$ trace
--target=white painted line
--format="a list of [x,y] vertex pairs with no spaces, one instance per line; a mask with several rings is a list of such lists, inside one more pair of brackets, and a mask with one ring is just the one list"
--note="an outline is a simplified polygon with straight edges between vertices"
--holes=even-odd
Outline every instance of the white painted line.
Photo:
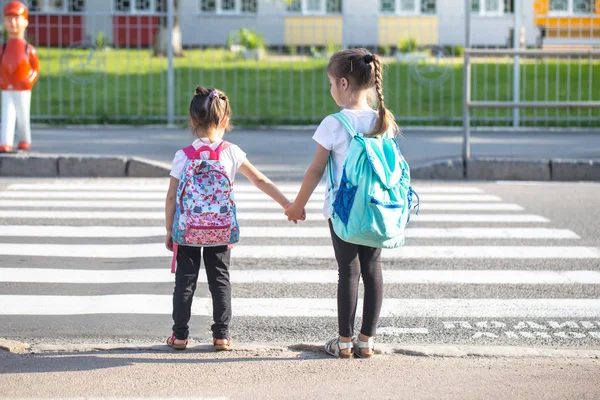
[[[0,210],[0,218],[37,219],[103,219],[130,220],[135,219],[146,220],[164,220],[164,212],[152,211],[145,212],[141,211],[134,212],[128,211],[47,211],[15,210]],[[481,222],[504,223],[518,223],[533,222],[546,223],[550,221],[542,216],[523,214],[422,214],[414,216],[410,223],[433,222]],[[272,212],[245,212],[241,209],[237,216],[239,221],[248,220],[283,221],[288,222],[281,209],[280,213]],[[325,221],[318,211],[308,215],[307,220]]]
[[[380,316],[387,317],[422,318],[427,317],[452,318],[600,318],[600,300],[594,299],[384,299]],[[118,295],[96,296],[46,296],[0,295],[0,315],[79,315],[102,314],[145,314],[168,315],[172,314],[172,295]],[[337,317],[337,300],[330,298],[233,298],[232,307],[237,317]],[[192,315],[212,316],[211,299],[196,297],[192,305]],[[362,314],[362,300],[359,299],[357,313]]]
[[[567,229],[531,228],[421,228],[409,227],[405,232],[406,238],[453,238],[476,239],[580,239],[578,235]],[[288,238],[321,238],[330,237],[330,233],[328,228],[292,226],[293,227],[241,227],[241,233],[242,237],[265,237]]]
[[[27,199],[33,197],[47,199],[94,199],[98,200],[115,199],[144,200],[164,200],[166,192],[147,192],[125,191],[4,191],[0,193],[0,199]],[[500,197],[494,195],[480,194],[425,194],[420,196],[420,200],[424,203],[429,202],[487,202],[502,201]],[[236,193],[235,200],[271,200],[268,196],[261,192]],[[296,196],[296,192],[290,193],[284,192],[291,200]]]
[[[570,247],[566,246],[408,246],[397,249],[385,249],[382,256],[387,259],[495,259],[600,259],[600,249],[593,247],[574,246]],[[170,257],[172,253],[167,250],[162,243],[117,245],[109,244],[104,245],[70,244],[40,244],[0,243],[0,255],[51,257],[69,257],[123,259],[130,258]],[[233,259],[333,259],[334,255],[332,246],[267,246],[235,245],[231,255]]]
[[[600,258],[600,249],[595,247],[537,246],[408,246],[396,249],[384,249],[383,258],[394,259],[405,259],[409,258],[422,259],[553,259],[595,259]],[[253,258],[266,259],[271,258],[282,259],[295,258],[326,259],[333,258],[333,250],[331,246],[238,246],[232,253],[233,258]]]
[[133,227],[131,226],[45,226],[9,225],[0,225],[0,237],[33,237],[56,238],[137,238],[161,236],[167,235],[164,227],[156,226]]
[[[508,285],[595,285],[600,284],[600,271],[581,270],[576,271],[522,270],[384,270],[383,275],[385,284],[473,284]],[[109,284],[132,283],[173,283],[174,277],[169,268],[156,269],[104,270],[32,268],[0,268],[0,282],[11,283],[51,283],[74,284]],[[338,280],[338,270],[231,270],[231,283],[244,284],[335,284]],[[207,283],[205,274],[200,274],[199,282]]]
[[[158,212],[154,211],[142,212],[116,211],[41,211],[19,210],[0,210],[0,218],[35,219],[55,219],[59,220],[68,219],[74,220],[87,219],[95,219],[104,220],[108,219],[123,220],[159,220],[164,221],[165,216],[163,211]],[[291,224],[281,209],[280,213],[272,212],[262,212],[256,213],[240,211],[237,215],[238,220],[280,221]],[[325,221],[320,213],[313,213],[311,220]]]
[[[15,191],[101,191],[107,190],[110,191],[119,191],[125,190],[151,192],[153,191],[164,192],[168,189],[169,183],[168,178],[158,185],[157,182],[133,181],[128,178],[116,181],[104,180],[98,182],[82,181],[71,182],[57,181],[50,183],[36,183],[38,184],[26,183],[12,184],[8,186],[8,190]],[[472,194],[483,193],[483,190],[476,187],[443,185],[441,186],[419,186],[414,189],[419,193],[439,193]],[[234,185],[235,190],[239,192],[254,192],[259,193],[259,190],[251,184],[236,182]],[[301,186],[301,182],[296,184],[277,184],[278,188],[283,192],[298,192]],[[326,185],[319,185],[315,190],[316,193],[324,193],[326,189]]]
[[[164,201],[151,200],[143,201],[121,200],[21,200],[0,200],[0,207],[43,208],[43,209],[52,208],[87,209],[91,208],[98,209],[122,209],[126,208],[137,209],[164,209],[165,205]],[[281,206],[275,202],[253,201],[236,201],[237,210],[282,210]],[[320,211],[323,207],[323,202],[310,201],[305,208],[308,210]],[[497,208],[505,210],[512,210],[512,208]],[[476,204],[476,206],[486,204]]]
[[548,219],[542,216],[527,214],[428,214],[424,213],[414,217],[411,219],[411,223],[430,222],[469,222],[504,223],[546,223],[550,222]]
[[[160,209],[164,208],[164,201],[156,200],[137,201],[129,200],[36,200],[0,200],[0,207],[43,208],[53,208],[86,209],[93,208],[98,209],[107,208],[156,209]],[[425,203],[421,205],[421,211],[438,211],[442,210],[449,211],[522,211],[524,208],[516,204],[500,203]],[[281,206],[275,202],[269,201],[246,201],[243,200],[235,202],[239,210],[281,210]],[[321,211],[323,207],[323,201],[315,199],[309,202],[306,207],[307,210]]]
[[395,336],[403,335],[408,334],[429,334],[429,330],[426,328],[410,328],[388,327],[377,327],[377,334]]
[[[134,238],[162,236],[166,233],[164,227],[152,226],[135,227],[127,226],[78,226],[0,225],[0,237],[40,237],[101,238]],[[579,239],[578,235],[571,231],[566,229],[528,228],[419,228],[409,227],[406,231],[406,238],[454,238],[477,239]],[[241,226],[241,234],[243,238],[330,238],[330,230],[326,227],[304,227],[295,225],[288,227],[257,227]]]

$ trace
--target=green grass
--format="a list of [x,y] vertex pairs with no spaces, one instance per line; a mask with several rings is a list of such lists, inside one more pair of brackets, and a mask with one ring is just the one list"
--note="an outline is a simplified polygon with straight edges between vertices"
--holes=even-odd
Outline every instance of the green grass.
[[[167,59],[153,58],[148,50],[112,50],[96,52],[91,59],[92,63],[100,63],[100,73],[93,73],[84,65],[89,53],[86,49],[67,52],[56,49],[40,49],[41,77],[34,90],[32,102],[32,117],[38,121],[65,123],[96,122],[109,123],[164,123],[167,112]],[[231,98],[235,124],[284,124],[317,123],[326,115],[338,109],[329,95],[329,86],[325,73],[327,60],[296,57],[270,56],[263,61],[245,60],[225,50],[187,50],[183,58],[175,59],[175,114],[179,121],[185,122],[189,101],[196,85],[215,86],[225,91]],[[415,79],[408,64],[392,61],[387,64],[385,80],[386,104],[396,115],[401,125],[459,125],[462,112],[462,64],[455,62],[444,84],[434,87],[421,84]],[[521,100],[575,101],[600,100],[600,63],[564,62],[525,63],[521,65],[522,87]],[[512,64],[501,61],[473,65],[472,100],[512,101]],[[600,109],[579,111],[555,110],[522,110],[524,125],[600,126]],[[509,120],[512,110],[473,110],[474,125],[506,125]],[[581,120],[568,122],[569,117]]]

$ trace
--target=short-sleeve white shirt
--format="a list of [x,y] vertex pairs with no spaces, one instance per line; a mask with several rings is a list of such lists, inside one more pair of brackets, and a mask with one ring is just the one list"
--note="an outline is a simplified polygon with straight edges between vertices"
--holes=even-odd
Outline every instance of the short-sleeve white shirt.
[[[341,181],[343,166],[349,146],[351,142],[351,136],[345,129],[338,120],[331,116],[327,116],[321,123],[313,135],[313,139],[323,147],[331,152],[332,160],[332,169],[335,186],[333,192],[326,191],[323,209],[323,214],[327,220],[330,216],[330,198],[337,193],[337,189]],[[345,109],[341,111],[346,115],[357,132],[364,133],[368,133],[372,131],[376,123],[378,115],[375,110],[349,110]],[[326,171],[327,175],[330,172]]]
[[[241,150],[237,145],[232,144],[221,152],[219,160],[225,169],[231,182],[233,182],[237,171],[242,164],[246,159],[246,153]],[[173,161],[170,176],[180,179],[188,159],[182,149],[176,152]],[[199,139],[196,139],[192,144],[196,150],[203,146],[208,146],[214,150],[219,146],[222,141],[221,140],[211,144],[207,138],[203,138]],[[203,158],[208,158],[208,152],[204,152],[199,155]]]

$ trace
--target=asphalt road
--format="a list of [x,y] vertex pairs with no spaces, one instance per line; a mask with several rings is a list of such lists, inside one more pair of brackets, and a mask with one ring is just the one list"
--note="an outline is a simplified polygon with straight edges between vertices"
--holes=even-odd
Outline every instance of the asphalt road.
[[[422,197],[421,213],[412,219],[405,248],[384,256],[385,281],[384,306],[377,339],[380,343],[501,345],[600,348],[600,184],[587,183],[417,182],[413,184]],[[170,335],[170,298],[173,287],[168,255],[162,247],[162,206],[167,179],[133,180],[7,179],[0,179],[0,336],[36,343],[157,342]],[[232,273],[234,302],[232,332],[237,343],[268,343],[291,344],[324,341],[338,332],[335,313],[336,269],[324,220],[319,211],[321,193],[309,205],[307,221],[294,227],[255,190],[241,182],[237,185],[242,242],[233,249]],[[190,337],[203,344],[211,340],[207,286],[201,283],[197,290]],[[300,183],[287,183],[290,198]]]
[[[83,128],[47,128],[34,130],[32,152],[67,154],[139,156],[170,163],[175,152],[192,141],[191,133],[183,129],[149,128],[144,127],[124,128]],[[473,132],[472,156],[493,156],[523,158],[557,158],[600,159],[600,135],[596,132],[583,133],[565,130],[548,132]],[[314,128],[294,129],[234,130],[227,134],[226,139],[238,145],[247,153],[250,160],[275,179],[300,180],[313,157],[315,144],[311,139]],[[412,166],[435,160],[461,156],[462,135],[458,130],[438,131],[411,130],[407,128],[400,143],[404,155]]]

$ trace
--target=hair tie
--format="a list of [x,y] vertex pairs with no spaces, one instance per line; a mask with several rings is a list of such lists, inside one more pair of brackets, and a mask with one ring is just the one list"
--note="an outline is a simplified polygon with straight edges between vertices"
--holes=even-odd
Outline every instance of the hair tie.
[[212,99],[216,97],[218,98],[219,97],[215,90],[212,90],[209,94],[209,99]]
[[369,64],[369,63],[373,62],[374,58],[373,55],[369,53],[370,54],[366,54],[363,58],[365,62],[365,63]]

